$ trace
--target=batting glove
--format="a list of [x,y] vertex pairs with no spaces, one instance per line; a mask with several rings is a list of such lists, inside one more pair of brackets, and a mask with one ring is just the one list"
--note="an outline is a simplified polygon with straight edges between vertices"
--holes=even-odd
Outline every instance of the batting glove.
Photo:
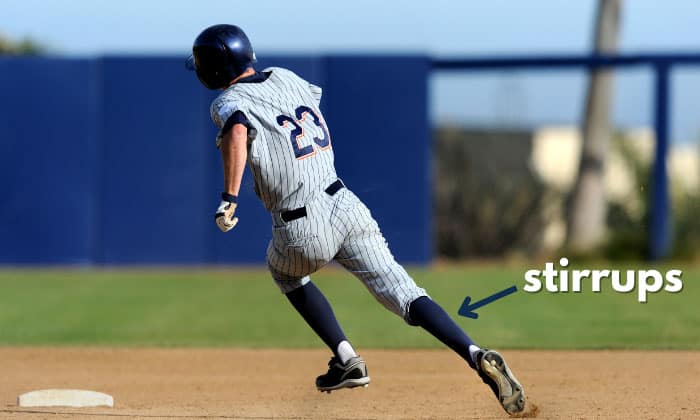
[[225,193],[222,193],[222,200],[215,214],[215,220],[217,225],[222,232],[227,232],[233,228],[238,222],[238,217],[233,217],[237,206],[237,196]]

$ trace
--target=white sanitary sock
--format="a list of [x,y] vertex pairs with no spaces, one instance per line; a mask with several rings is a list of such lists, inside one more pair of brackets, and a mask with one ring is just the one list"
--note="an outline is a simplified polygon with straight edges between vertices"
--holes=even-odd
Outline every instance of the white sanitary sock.
[[348,341],[344,340],[339,343],[337,349],[337,354],[343,364],[346,364],[349,359],[353,357],[358,357],[355,351],[351,345]]
[[473,363],[476,364],[477,360],[476,362],[475,356],[478,351],[481,350],[480,347],[479,347],[475,345],[470,345],[468,349]]

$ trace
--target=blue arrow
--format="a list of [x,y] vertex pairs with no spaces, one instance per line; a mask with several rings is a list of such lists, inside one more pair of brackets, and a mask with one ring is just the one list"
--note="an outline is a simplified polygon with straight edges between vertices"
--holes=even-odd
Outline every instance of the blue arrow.
[[511,287],[506,289],[470,305],[471,297],[467,296],[464,300],[458,312],[459,315],[470,318],[474,319],[478,319],[478,314],[473,311],[492,302],[502,298],[518,291],[516,286]]

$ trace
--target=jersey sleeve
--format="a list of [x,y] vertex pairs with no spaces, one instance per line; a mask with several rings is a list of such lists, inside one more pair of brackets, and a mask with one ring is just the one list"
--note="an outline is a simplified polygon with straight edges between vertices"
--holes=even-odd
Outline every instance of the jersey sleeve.
[[210,111],[212,120],[219,130],[216,139],[216,147],[220,148],[223,137],[235,124],[239,123],[245,125],[248,129],[248,137],[251,141],[257,137],[257,130],[247,117],[243,110],[239,108],[238,102],[230,98],[223,98],[219,97],[213,102]]
[[228,120],[235,112],[239,110],[239,106],[238,102],[231,98],[218,97],[211,105],[210,112],[212,120],[217,127],[217,128],[222,129]]
[[309,83],[309,90],[316,101],[317,105],[320,105],[320,103],[322,95],[322,88],[313,84]]
[[245,127],[249,129],[253,128],[252,125],[245,114],[240,110],[236,110],[226,121],[223,126],[220,130],[220,135],[223,136],[227,134],[231,130],[235,124],[241,124],[245,126]]

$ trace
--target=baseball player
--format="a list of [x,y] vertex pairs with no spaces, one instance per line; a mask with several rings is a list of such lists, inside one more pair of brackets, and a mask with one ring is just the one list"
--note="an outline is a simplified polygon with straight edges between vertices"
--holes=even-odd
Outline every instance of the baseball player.
[[356,352],[339,325],[330,304],[308,277],[331,261],[336,261],[357,277],[381,304],[405,320],[409,325],[422,327],[462,357],[492,390],[505,410],[510,414],[522,412],[525,406],[524,390],[498,352],[480,348],[414,281],[394,259],[378,226],[367,207],[336,175],[330,132],[320,109],[322,89],[308,82],[287,69],[272,67],[259,71],[254,70],[255,54],[246,34],[238,27],[231,25],[215,25],[204,30],[196,39],[187,65],[208,89],[223,90],[210,106],[211,116],[219,131],[215,142],[222,154],[224,186],[220,204],[215,215],[216,225],[226,233],[239,222],[235,215],[241,183],[246,162],[254,179],[255,191],[272,217],[272,237],[267,250],[267,263],[273,279],[300,315],[333,352],[326,373],[316,377],[316,387],[321,391],[367,386],[370,382],[365,361]]

